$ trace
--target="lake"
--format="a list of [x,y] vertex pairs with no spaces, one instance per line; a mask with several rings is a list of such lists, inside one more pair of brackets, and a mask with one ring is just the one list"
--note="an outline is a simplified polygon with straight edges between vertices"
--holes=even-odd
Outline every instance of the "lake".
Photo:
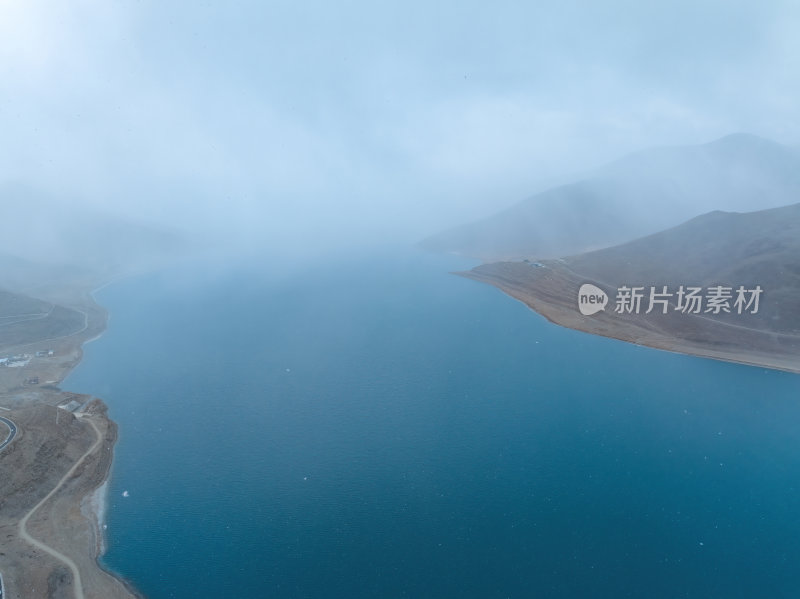
[[107,567],[131,580],[148,598],[318,598],[715,597],[797,597],[800,591],[800,376],[662,352],[556,327],[495,289],[447,273],[470,266],[465,260],[393,248],[356,255],[327,255],[314,264],[287,270],[273,256],[227,268],[193,263],[113,284],[96,295],[112,316],[106,334],[85,348],[85,359],[62,387],[102,397],[120,428],[109,498]]

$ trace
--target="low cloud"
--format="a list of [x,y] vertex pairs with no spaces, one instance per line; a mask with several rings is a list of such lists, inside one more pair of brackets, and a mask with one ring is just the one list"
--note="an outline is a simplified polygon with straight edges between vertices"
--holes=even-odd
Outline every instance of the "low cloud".
[[61,202],[80,202],[119,214],[174,224],[192,231],[237,232],[240,240],[330,244],[391,238],[408,241],[505,207],[553,182],[584,172],[626,153],[654,145],[705,142],[735,131],[747,131],[794,145],[800,137],[797,109],[800,11],[788,3],[679,2],[653,6],[622,2],[501,3],[490,7],[479,3],[311,3],[160,3],[112,4],[89,0],[62,5],[26,0],[1,0],[0,5],[0,130],[0,182],[31,186]]

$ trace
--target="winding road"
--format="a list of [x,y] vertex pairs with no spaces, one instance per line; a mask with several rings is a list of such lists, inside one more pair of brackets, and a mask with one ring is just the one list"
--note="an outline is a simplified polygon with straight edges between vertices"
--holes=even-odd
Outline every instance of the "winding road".
[[76,462],[51,491],[20,520],[18,528],[20,537],[27,542],[52,556],[66,565],[70,570],[73,577],[75,599],[85,599],[80,573],[78,568],[74,561],[64,554],[34,538],[27,531],[27,524],[30,518],[58,491],[75,472],[88,456],[92,454],[100,446],[103,437],[100,431],[93,421],[87,420],[96,433],[96,440],[93,444]]
[[[9,321],[7,322],[0,322],[0,327],[25,322],[42,319],[46,318],[52,314],[55,304],[51,304],[49,310],[46,312],[28,313],[12,315],[0,317],[0,321]],[[19,320],[12,320],[17,319]]]
[[0,422],[2,422],[8,427],[10,432],[8,436],[0,445],[0,450],[4,449],[8,445],[12,442],[17,432],[17,428],[15,424],[10,420],[4,417],[0,417]]

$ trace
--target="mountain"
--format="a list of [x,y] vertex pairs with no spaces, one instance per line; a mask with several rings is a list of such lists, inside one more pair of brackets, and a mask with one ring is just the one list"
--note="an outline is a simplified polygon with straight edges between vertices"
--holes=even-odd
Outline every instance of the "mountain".
[[678,224],[699,214],[717,209],[729,211],[749,211],[786,205],[800,200],[800,151],[750,134],[734,134],[708,144],[657,148],[641,151],[618,160],[588,175],[585,179],[542,192],[488,218],[449,230],[424,240],[421,244],[426,249],[475,257],[487,261],[528,258],[551,258],[616,245]]
[[[30,344],[49,339],[59,339],[83,330],[85,326],[84,315],[75,309],[47,302],[20,294],[0,290],[0,352],[5,353],[11,348],[22,346],[26,350],[30,350]],[[0,355],[0,360],[5,356]],[[0,367],[5,366],[3,362]]]
[[[482,265],[462,275],[496,286],[556,323],[571,328],[653,347],[697,355],[800,372],[800,203],[783,207],[747,213],[715,211],[692,219],[676,227],[613,247],[558,259],[535,262],[501,262]],[[589,316],[579,312],[579,291],[585,283],[592,284],[608,296],[607,308]],[[698,313],[680,309],[681,298],[678,292],[681,288],[700,287],[704,303]],[[622,287],[642,289],[641,312],[618,311]],[[758,308],[740,311],[734,306],[739,286],[746,291],[761,289]],[[711,311],[710,296],[719,285],[728,290],[727,310]],[[648,314],[650,294],[663,292],[666,286],[666,314],[663,304],[655,304],[655,309]]]

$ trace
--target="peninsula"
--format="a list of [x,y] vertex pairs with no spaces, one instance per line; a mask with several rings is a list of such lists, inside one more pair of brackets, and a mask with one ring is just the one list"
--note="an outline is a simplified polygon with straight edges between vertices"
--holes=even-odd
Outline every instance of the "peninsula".
[[[800,373],[800,247],[800,203],[784,207],[748,213],[710,212],[673,228],[613,247],[556,259],[531,259],[491,263],[457,274],[493,285],[552,321],[566,327],[650,347],[716,359]],[[590,315],[579,310],[580,289],[588,283],[605,295],[606,305]],[[697,290],[698,303],[688,307],[686,299],[689,290]],[[737,304],[737,291],[741,288],[744,301]]]

